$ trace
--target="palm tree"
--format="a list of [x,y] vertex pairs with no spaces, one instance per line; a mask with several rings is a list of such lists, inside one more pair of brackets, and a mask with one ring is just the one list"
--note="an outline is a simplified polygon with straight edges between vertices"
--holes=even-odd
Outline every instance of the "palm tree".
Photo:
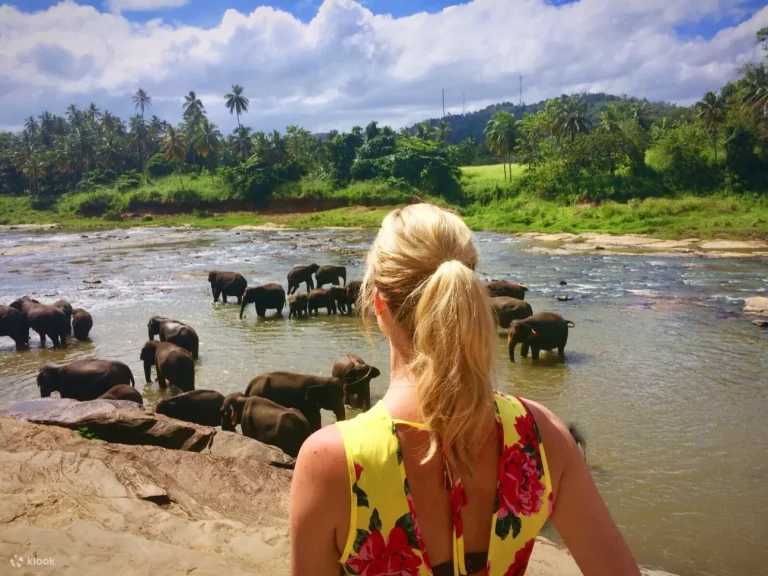
[[76,105],[70,104],[67,109],[67,119],[72,126],[78,126],[82,123],[83,117],[82,112],[77,109]]
[[137,152],[141,172],[144,172],[145,160],[145,150],[149,150],[148,141],[148,131],[143,119],[140,115],[135,115],[130,120],[130,144]]
[[203,104],[194,91],[190,91],[186,97],[185,95],[185,100],[183,104],[184,111],[183,115],[185,120],[192,126],[196,126],[199,122],[205,113],[205,109]]
[[99,157],[104,166],[114,171],[119,176],[124,162],[123,149],[123,145],[121,140],[115,131],[107,131],[102,137],[100,144]]
[[671,127],[669,119],[665,117],[658,120],[651,126],[650,131],[650,136],[653,141],[658,141]]
[[435,134],[436,138],[439,143],[447,143],[448,138],[451,132],[451,126],[445,119],[441,119],[438,124],[435,130]]
[[36,120],[33,116],[29,116],[25,121],[24,128],[32,137],[36,137],[38,133],[39,129],[39,125]]
[[509,163],[509,179],[512,180],[511,151],[514,145],[516,122],[512,114],[503,110],[497,110],[487,124],[485,128],[484,132],[489,150],[500,156],[504,159],[504,171],[505,181],[507,178],[507,163]]
[[697,116],[703,123],[712,137],[715,163],[717,164],[718,160],[718,148],[717,144],[720,127],[725,121],[726,112],[724,100],[711,91],[705,94],[703,99],[695,105],[697,112]]
[[133,96],[132,100],[136,108],[141,110],[141,115],[143,120],[145,108],[152,107],[152,99],[145,90],[139,88]]
[[95,103],[92,102],[87,109],[86,112],[91,121],[95,122],[102,117],[102,113]]
[[744,83],[742,99],[743,105],[761,114],[763,118],[768,118],[768,68],[763,64],[758,66],[754,65],[749,65],[745,66],[743,83]]
[[429,140],[433,140],[434,136],[434,131],[430,121],[424,121],[416,125],[415,130],[415,134],[416,138],[426,141]]
[[605,133],[614,133],[620,131],[619,123],[620,117],[618,108],[615,105],[611,104],[607,106],[606,110],[598,114],[598,116],[600,123],[597,128],[598,131]]
[[73,178],[73,186],[75,186],[79,178],[80,166],[80,161],[77,143],[70,135],[57,138],[54,149],[55,161],[60,172],[64,174],[72,174]]
[[239,126],[234,132],[231,138],[230,147],[232,153],[236,158],[245,159],[251,158],[253,155],[253,143],[251,139],[251,128],[246,126]]
[[35,193],[39,195],[39,182],[45,175],[47,165],[43,154],[35,148],[29,148],[16,158],[16,165],[19,170],[30,182],[34,189]]
[[198,155],[203,158],[210,158],[210,168],[212,183],[214,180],[214,164],[216,157],[220,151],[222,135],[215,123],[210,122],[205,116],[201,122],[195,139],[193,144]]
[[226,106],[229,110],[231,114],[235,113],[237,118],[238,126],[240,126],[239,117],[242,113],[248,113],[249,99],[243,95],[243,87],[235,83],[232,87],[232,92],[225,95],[226,102]]
[[180,179],[182,190],[184,190],[181,172],[181,167],[186,159],[188,148],[188,140],[186,134],[181,130],[177,129],[172,126],[168,126],[166,130],[166,134],[162,144],[162,152],[166,161],[175,165]]
[[551,106],[549,111],[552,116],[551,132],[558,138],[568,137],[572,143],[578,133],[587,133],[593,124],[586,116],[586,108],[583,102],[572,96],[557,101]]

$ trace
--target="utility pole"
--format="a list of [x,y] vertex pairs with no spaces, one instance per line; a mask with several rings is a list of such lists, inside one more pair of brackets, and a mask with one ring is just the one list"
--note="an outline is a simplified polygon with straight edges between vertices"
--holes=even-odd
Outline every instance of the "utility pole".
[[466,114],[465,97],[465,92],[463,92],[462,97],[462,115],[464,115]]
[[520,86],[519,90],[520,96],[519,104],[521,108],[522,106],[522,102],[523,102],[522,98],[523,84],[523,78],[522,74],[519,78]]
[[442,89],[442,116],[444,119],[445,115],[445,91],[446,90]]

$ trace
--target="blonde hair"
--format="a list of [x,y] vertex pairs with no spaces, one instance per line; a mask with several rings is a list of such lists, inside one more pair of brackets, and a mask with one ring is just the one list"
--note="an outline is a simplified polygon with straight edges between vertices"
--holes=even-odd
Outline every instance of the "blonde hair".
[[416,389],[421,415],[431,434],[430,448],[424,461],[431,460],[441,449],[451,470],[469,470],[471,459],[484,441],[492,421],[488,416],[492,414],[492,375],[497,339],[488,293],[474,272],[479,256],[470,230],[459,216],[430,204],[417,204],[390,212],[385,219],[367,258],[367,267],[361,290],[359,308],[366,323],[374,298],[374,289],[378,289],[398,325],[408,337],[412,350],[408,368],[417,378]]

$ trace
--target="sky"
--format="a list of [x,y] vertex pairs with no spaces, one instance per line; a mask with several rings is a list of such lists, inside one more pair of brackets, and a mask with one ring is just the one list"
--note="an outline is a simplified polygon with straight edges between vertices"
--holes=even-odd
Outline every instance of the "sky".
[[193,89],[206,106],[209,118],[230,134],[237,121],[225,108],[223,96],[235,82],[242,85],[252,105],[242,121],[257,130],[283,129],[293,123],[314,131],[343,130],[375,119],[396,128],[442,114],[441,90],[445,90],[446,112],[456,114],[519,98],[519,77],[523,75],[524,101],[530,102],[574,92],[604,92],[689,104],[736,77],[739,65],[763,57],[755,39],[757,30],[768,25],[768,0],[471,0],[460,3],[448,0],[15,0],[0,2],[0,129],[18,130],[26,117],[47,110],[61,115],[71,102],[83,108],[91,102],[126,119],[135,112],[130,96],[141,86],[154,100],[148,112],[174,123],[181,119],[183,95]]

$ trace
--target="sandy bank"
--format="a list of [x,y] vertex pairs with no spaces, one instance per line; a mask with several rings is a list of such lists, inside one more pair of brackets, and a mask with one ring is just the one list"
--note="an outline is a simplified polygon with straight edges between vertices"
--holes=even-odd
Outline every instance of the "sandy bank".
[[688,257],[727,258],[768,257],[768,242],[758,241],[706,241],[696,238],[676,240],[664,240],[644,236],[628,235],[619,236],[607,234],[589,233],[576,234],[566,233],[554,234],[524,233],[517,236],[530,244],[526,251],[530,253],[556,255],[583,254],[623,255],[632,254],[651,254],[667,257]]

